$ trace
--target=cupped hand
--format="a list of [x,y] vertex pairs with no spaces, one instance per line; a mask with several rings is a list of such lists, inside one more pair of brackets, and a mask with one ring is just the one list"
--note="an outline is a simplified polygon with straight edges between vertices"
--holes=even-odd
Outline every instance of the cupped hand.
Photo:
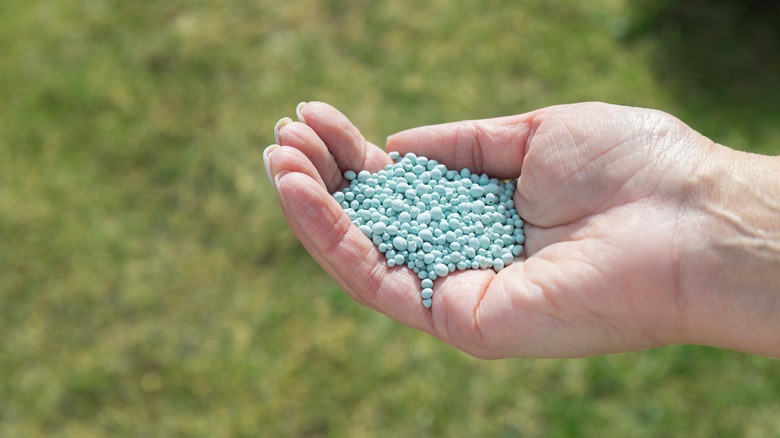
[[[415,128],[388,137],[386,151],[366,141],[355,126],[340,112],[326,103],[312,102],[298,107],[299,122],[285,120],[276,126],[277,144],[264,152],[266,166],[289,224],[306,249],[355,301],[377,310],[405,324],[431,334],[477,357],[573,357],[641,349],[686,341],[685,308],[681,305],[679,279],[679,248],[685,241],[678,226],[686,212],[689,179],[712,142],[664,112],[596,103],[555,106],[520,115]],[[504,179],[518,178],[515,205],[526,222],[526,257],[501,270],[464,270],[435,280],[432,309],[425,309],[421,304],[419,278],[406,267],[387,268],[385,257],[352,223],[330,194],[346,185],[342,174],[347,169],[376,172],[391,162],[387,151],[423,155],[456,169],[464,168]]]

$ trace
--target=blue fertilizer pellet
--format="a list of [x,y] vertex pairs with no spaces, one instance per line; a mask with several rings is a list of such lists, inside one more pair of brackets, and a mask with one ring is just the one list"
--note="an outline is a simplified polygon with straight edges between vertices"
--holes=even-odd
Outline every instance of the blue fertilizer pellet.
[[522,254],[525,241],[524,222],[515,208],[513,197],[517,181],[502,181],[483,174],[477,176],[468,169],[453,170],[433,160],[410,153],[402,157],[398,152],[390,152],[389,156],[395,162],[376,173],[348,170],[343,173],[350,185],[333,195],[348,217],[378,248],[386,256],[388,267],[405,266],[413,270],[421,280],[421,299],[424,307],[431,308],[434,280],[457,270],[474,269],[492,269],[499,271]]

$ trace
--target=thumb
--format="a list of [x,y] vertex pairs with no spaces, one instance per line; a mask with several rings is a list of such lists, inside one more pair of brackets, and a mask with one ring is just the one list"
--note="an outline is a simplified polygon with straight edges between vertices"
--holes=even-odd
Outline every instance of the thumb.
[[476,173],[487,173],[494,177],[507,179],[519,177],[525,154],[527,142],[533,130],[535,111],[524,114],[490,119],[472,120],[425,126],[409,129],[390,136],[387,140],[387,151],[398,151],[401,155],[411,152],[436,160],[452,168],[467,168]]

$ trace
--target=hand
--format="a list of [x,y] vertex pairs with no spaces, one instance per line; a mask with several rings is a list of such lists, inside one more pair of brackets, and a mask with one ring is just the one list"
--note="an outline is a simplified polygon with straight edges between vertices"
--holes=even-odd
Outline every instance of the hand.
[[458,271],[435,281],[432,309],[420,305],[418,277],[405,267],[387,268],[384,256],[348,219],[330,194],[346,184],[341,175],[346,169],[377,171],[391,162],[385,151],[366,141],[346,117],[328,104],[313,102],[299,107],[299,117],[307,123],[291,122],[277,127],[278,147],[271,147],[263,154],[286,217],[297,237],[322,267],[359,303],[372,307],[405,324],[427,332],[475,356],[489,358],[513,356],[572,357],[634,350],[692,341],[687,292],[681,286],[681,247],[691,239],[689,225],[691,185],[699,164],[716,145],[675,118],[659,111],[592,103],[551,107],[521,115],[416,128],[388,137],[387,151],[412,152],[435,159],[453,169],[464,168],[502,178],[520,178],[514,204],[526,223],[526,260],[514,263],[497,273],[491,270]]

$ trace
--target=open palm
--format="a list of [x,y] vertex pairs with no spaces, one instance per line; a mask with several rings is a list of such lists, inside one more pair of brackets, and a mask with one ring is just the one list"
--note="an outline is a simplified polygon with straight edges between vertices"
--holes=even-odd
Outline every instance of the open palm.
[[313,257],[356,301],[380,311],[401,322],[427,332],[471,354],[481,357],[529,356],[538,357],[570,357],[647,348],[680,341],[677,252],[680,238],[677,226],[686,209],[686,182],[710,142],[675,118],[657,111],[593,103],[552,107],[517,116],[444,124],[411,129],[387,138],[387,151],[412,152],[435,159],[451,168],[463,168],[501,178],[520,178],[514,203],[526,223],[526,257],[497,273],[491,270],[460,270],[436,281],[433,305],[429,311],[420,304],[418,276],[405,267],[387,268],[383,254],[347,218],[330,194],[346,184],[341,175],[346,169],[377,171],[391,162],[385,151],[366,141],[346,117],[328,104],[313,102],[300,107],[299,116],[306,123],[290,122],[278,128],[279,147],[266,150],[266,162],[290,226]]

